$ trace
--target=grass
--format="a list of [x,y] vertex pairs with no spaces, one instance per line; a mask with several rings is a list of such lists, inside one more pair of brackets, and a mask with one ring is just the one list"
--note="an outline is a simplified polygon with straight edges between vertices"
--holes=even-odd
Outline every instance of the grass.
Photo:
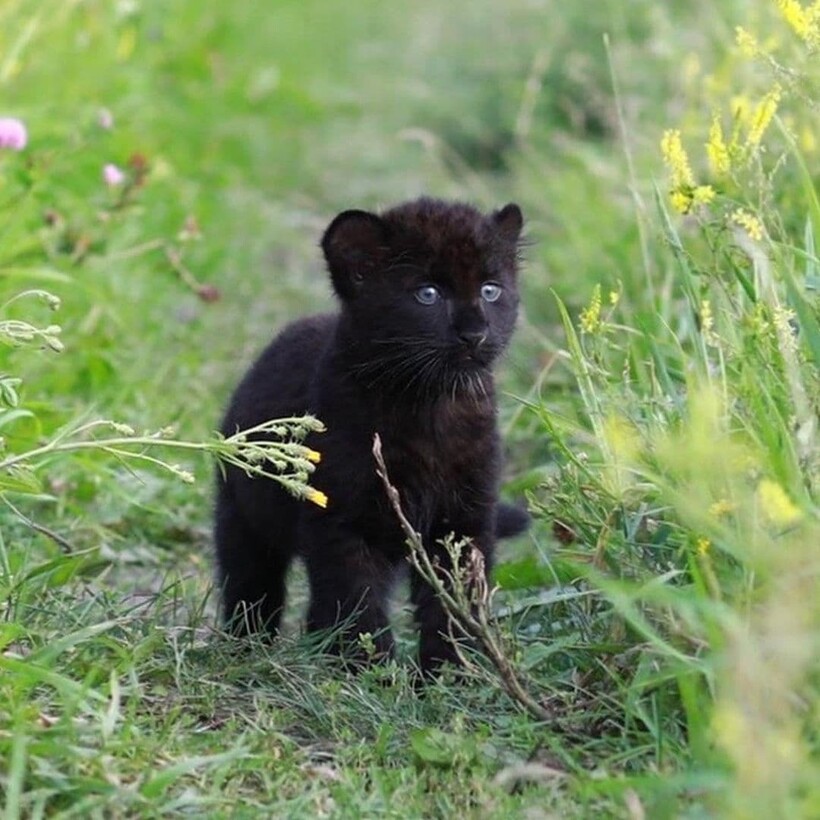
[[[421,816],[812,817],[818,807],[818,620],[818,260],[816,17],[783,19],[773,2],[599,3],[585,7],[531,2],[340,6],[323,0],[282,0],[263,13],[253,3],[214,5],[6,0],[0,9],[0,114],[24,119],[31,139],[24,152],[0,151],[0,803],[6,816]],[[352,677],[325,660],[299,628],[305,583],[297,572],[285,638],[272,647],[233,641],[216,628],[210,536],[212,433],[228,393],[257,350],[288,319],[332,304],[316,241],[330,218],[345,207],[379,207],[423,192],[495,206],[518,200],[529,221],[522,321],[502,375],[502,424],[510,453],[507,492],[527,495],[536,520],[530,536],[504,547],[496,609],[511,661],[552,720],[536,722],[506,696],[491,668],[471,682],[442,681],[419,694],[411,683],[412,633],[401,630],[399,663]],[[48,442],[98,418],[132,426],[98,431],[161,465],[91,446],[70,450]],[[731,167],[717,170],[705,147],[718,115]],[[691,175],[658,147],[666,129],[679,129]],[[711,185],[715,198],[683,215],[673,210],[700,185]],[[149,438],[161,429],[166,442],[189,442],[192,455],[156,448]],[[123,168],[128,182],[114,189],[102,182],[106,162]],[[776,82],[782,87],[776,118],[763,105]],[[738,24],[758,39],[755,47],[734,45]]]

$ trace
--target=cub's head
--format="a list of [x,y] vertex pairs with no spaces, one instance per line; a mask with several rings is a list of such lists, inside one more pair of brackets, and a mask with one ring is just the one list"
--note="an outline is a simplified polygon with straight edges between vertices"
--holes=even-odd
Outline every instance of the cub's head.
[[397,206],[379,215],[359,210],[344,211],[332,221],[323,238],[322,246],[335,290],[340,299],[362,377],[385,388],[390,385],[434,393],[461,385],[467,388],[477,383],[472,376],[487,371],[512,336],[518,307],[517,270],[523,217],[518,206],[512,203],[486,215],[467,205],[424,198]]

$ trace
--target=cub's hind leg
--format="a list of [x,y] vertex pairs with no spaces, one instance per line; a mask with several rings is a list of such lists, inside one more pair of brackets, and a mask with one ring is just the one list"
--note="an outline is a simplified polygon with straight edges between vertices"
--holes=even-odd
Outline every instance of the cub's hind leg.
[[229,486],[220,484],[217,496],[215,536],[219,583],[221,588],[223,618],[227,629],[237,636],[263,632],[271,637],[277,635],[286,596],[286,578],[292,555],[292,527],[281,521],[278,530],[270,529],[263,533],[247,522],[233,497]]

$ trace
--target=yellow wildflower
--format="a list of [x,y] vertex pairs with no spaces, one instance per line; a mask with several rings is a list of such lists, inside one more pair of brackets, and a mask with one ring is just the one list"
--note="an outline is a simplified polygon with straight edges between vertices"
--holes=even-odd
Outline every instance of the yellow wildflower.
[[609,294],[609,301],[611,306],[616,307],[620,299],[620,292],[612,290]]
[[709,551],[711,547],[711,543],[709,539],[704,537],[699,537],[696,544],[697,553],[702,556],[705,556]]
[[670,194],[670,200],[673,207],[676,211],[682,214],[686,214],[690,211],[692,203],[692,197],[690,193],[678,190],[673,190]]
[[709,204],[715,197],[715,190],[710,185],[696,185],[687,154],[682,144],[680,132],[674,128],[664,132],[661,142],[661,149],[664,161],[670,176],[670,201],[674,209],[680,213],[687,214],[693,206]]
[[767,479],[762,479],[758,485],[757,492],[757,499],[764,515],[774,525],[786,527],[797,523],[802,517],[802,513],[790,498],[785,491],[777,482]]
[[323,509],[327,507],[328,503],[328,498],[326,494],[309,486],[306,493],[306,498],[310,501]]
[[700,330],[705,344],[715,347],[718,346],[719,340],[714,331],[714,320],[710,300],[703,300],[700,307]]
[[661,149],[663,157],[672,178],[672,189],[678,189],[685,187],[692,188],[695,184],[688,157],[682,145],[680,131],[676,129],[671,129],[664,132],[661,142]]
[[720,518],[727,516],[734,511],[736,505],[724,498],[717,501],[710,505],[708,512],[711,517]]
[[756,106],[752,115],[747,140],[747,147],[753,148],[759,145],[763,135],[771,122],[777,110],[782,94],[782,90],[779,84],[775,85]]
[[595,285],[589,306],[581,311],[579,319],[582,332],[589,333],[593,333],[599,329],[601,325],[601,290],[600,285]]
[[760,241],[763,239],[764,231],[763,225],[757,217],[747,211],[739,208],[734,211],[731,216],[731,221],[745,230],[749,237],[755,241]]
[[756,37],[741,26],[737,26],[735,30],[736,38],[736,42],[742,54],[747,57],[752,58],[756,56],[760,51],[760,47]]
[[692,203],[695,205],[705,205],[710,203],[716,195],[712,185],[700,185],[695,187],[692,193]]
[[800,38],[810,45],[820,45],[820,3],[816,2],[808,7],[804,7],[796,0],[776,0],[780,12],[785,21]]
[[321,460],[321,454],[317,451],[311,449],[307,449],[306,458],[310,461],[314,463],[319,463]]
[[725,141],[722,127],[719,116],[715,115],[710,128],[708,140],[706,144],[706,150],[710,166],[713,174],[718,177],[725,176],[730,171],[731,165],[731,161],[729,149]]

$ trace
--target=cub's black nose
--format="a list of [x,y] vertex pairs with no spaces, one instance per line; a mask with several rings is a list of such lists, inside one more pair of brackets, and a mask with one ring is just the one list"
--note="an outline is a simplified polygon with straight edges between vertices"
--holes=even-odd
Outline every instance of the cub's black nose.
[[486,331],[482,330],[467,330],[459,332],[458,337],[461,343],[466,347],[473,349],[479,348],[486,340],[487,336]]

